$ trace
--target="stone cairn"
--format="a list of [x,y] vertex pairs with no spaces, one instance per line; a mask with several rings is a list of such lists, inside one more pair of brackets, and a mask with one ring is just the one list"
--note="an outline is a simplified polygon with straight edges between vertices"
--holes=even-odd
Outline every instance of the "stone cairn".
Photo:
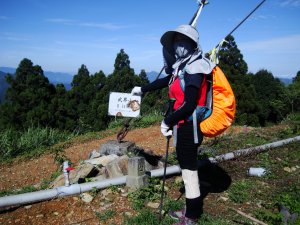
[[[70,185],[80,183],[98,181],[124,176],[126,176],[126,186],[131,190],[135,190],[148,184],[148,176],[144,173],[154,169],[163,168],[163,163],[159,161],[159,157],[147,154],[143,149],[135,145],[135,143],[126,141],[118,143],[118,141],[110,140],[100,146],[99,149],[95,149],[89,154],[89,158],[83,161],[77,166],[73,170],[69,171],[69,179]],[[50,186],[52,188],[64,186],[65,182],[64,174],[62,174],[53,181]]]

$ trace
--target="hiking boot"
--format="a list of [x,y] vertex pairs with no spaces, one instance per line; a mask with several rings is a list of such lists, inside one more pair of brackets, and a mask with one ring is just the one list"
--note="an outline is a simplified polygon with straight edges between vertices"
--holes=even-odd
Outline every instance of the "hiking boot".
[[198,224],[198,220],[196,219],[191,219],[184,216],[182,217],[181,217],[177,223],[173,224],[174,225],[196,225]]
[[186,208],[187,207],[183,207],[182,209],[175,211],[170,211],[169,214],[170,217],[176,220],[181,220],[179,219],[185,216]]

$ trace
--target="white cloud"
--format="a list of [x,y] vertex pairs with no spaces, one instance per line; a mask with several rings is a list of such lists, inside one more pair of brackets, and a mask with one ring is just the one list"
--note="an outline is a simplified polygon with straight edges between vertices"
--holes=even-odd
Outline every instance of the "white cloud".
[[296,35],[292,35],[283,37],[276,38],[274,38],[267,40],[258,41],[239,43],[238,45],[242,52],[258,52],[260,51],[273,54],[276,53],[280,54],[287,53],[295,53],[299,54],[300,52],[300,48],[299,44],[300,40],[300,34]]
[[300,0],[285,0],[280,2],[280,6],[285,7],[300,7]]
[[56,23],[58,23],[66,25],[74,25],[76,21],[74,20],[67,19],[61,18],[52,18],[50,19],[46,19],[47,22]]
[[47,22],[58,23],[65,25],[83,26],[86,27],[100,28],[110,30],[116,30],[128,28],[133,26],[125,25],[119,25],[111,23],[103,23],[85,22],[79,22],[75,20],[66,19],[62,18],[49,18],[51,19],[46,19]]
[[31,39],[27,36],[21,34],[17,34],[8,32],[2,32],[1,35],[0,39],[4,40],[13,41],[27,41]]
[[9,18],[10,17],[4,16],[0,16],[0,20],[8,20]]
[[90,27],[101,28],[111,30],[115,30],[127,28],[130,26],[115,25],[117,24],[107,23],[78,23],[80,24],[76,24],[80,26]]

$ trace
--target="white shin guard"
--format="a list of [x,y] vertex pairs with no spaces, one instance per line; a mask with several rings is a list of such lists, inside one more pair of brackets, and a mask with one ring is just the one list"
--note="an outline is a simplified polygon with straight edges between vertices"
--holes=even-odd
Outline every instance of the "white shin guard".
[[199,184],[198,171],[194,171],[186,169],[182,169],[182,178],[184,182],[185,188],[185,192],[186,198],[191,199],[192,199],[196,198],[200,196],[200,188]]

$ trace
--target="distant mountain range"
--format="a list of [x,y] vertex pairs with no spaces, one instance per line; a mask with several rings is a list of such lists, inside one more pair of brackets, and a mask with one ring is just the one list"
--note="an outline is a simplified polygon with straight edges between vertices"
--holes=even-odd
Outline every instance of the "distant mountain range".
[[[45,76],[48,78],[51,83],[55,85],[59,83],[65,84],[64,85],[67,90],[71,89],[71,84],[73,77],[73,75],[67,73],[55,72],[48,71],[44,71]],[[0,101],[2,102],[3,98],[4,100],[5,93],[7,89],[9,86],[6,81],[4,77],[8,74],[7,73],[14,75],[16,71],[16,69],[15,68],[7,67],[0,67]]]
[[[67,90],[71,90],[71,83],[73,79],[73,75],[72,75],[68,73],[54,72],[48,71],[44,71],[45,76],[48,78],[51,83],[55,85],[59,83],[63,83]],[[5,77],[7,73],[11,74],[15,74],[16,70],[16,68],[6,67],[0,67],[0,101],[1,103],[4,98],[4,96],[6,91],[9,86],[6,81]],[[150,82],[154,81],[159,73],[152,71],[147,73],[147,76]],[[165,75],[161,75],[162,78]]]
[[[69,84],[72,82],[73,77],[74,76],[68,73],[54,72],[48,71],[44,71],[45,76],[48,78],[51,83],[56,84],[58,83]],[[16,70],[15,68],[7,67],[0,67],[0,71],[6,73],[15,74]]]
[[[48,71],[44,71],[45,76],[48,78],[51,83],[55,85],[59,83],[63,83],[67,90],[71,90],[71,84],[73,77],[74,76],[68,73],[54,72]],[[5,77],[7,73],[14,74],[15,74],[16,69],[15,68],[7,67],[0,67],[0,101],[1,103],[4,98],[4,96],[6,91],[9,86],[6,81]],[[159,72],[153,71],[150,72],[147,72],[147,76],[150,82],[154,81],[157,77]],[[288,85],[292,83],[292,79],[288,78],[278,78],[286,85]],[[165,76],[165,74],[161,74],[160,78]]]

